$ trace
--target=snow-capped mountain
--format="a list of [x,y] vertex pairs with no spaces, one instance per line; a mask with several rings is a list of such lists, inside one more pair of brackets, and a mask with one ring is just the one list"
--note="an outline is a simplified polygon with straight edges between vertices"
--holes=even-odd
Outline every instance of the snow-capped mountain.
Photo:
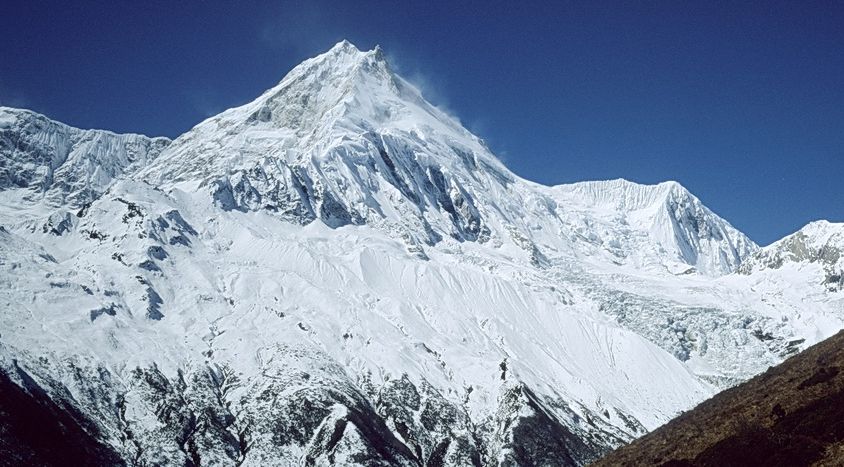
[[807,225],[795,233],[786,237],[759,251],[742,264],[739,272],[746,274],[768,270],[795,269],[796,276],[813,277],[832,291],[841,290],[844,285],[844,239],[844,224],[824,221],[817,221]]
[[80,130],[51,120],[34,112],[0,106],[0,153],[3,157],[0,169],[0,189],[7,190],[18,188],[25,191],[15,191],[13,195],[25,201],[44,199],[56,206],[79,206],[96,198],[117,178],[127,172],[131,172],[145,165],[157,156],[169,143],[168,138],[154,138],[133,134],[120,135],[100,130]]
[[745,379],[843,327],[844,307],[840,293],[818,282],[793,283],[803,273],[744,265],[767,254],[676,182],[647,186],[621,180],[546,187],[521,179],[504,167],[479,138],[431,104],[392,70],[379,49],[363,53],[346,41],[301,64],[256,100],[206,120],[174,140],[74,129],[29,112],[2,108],[0,158],[5,175],[0,196],[0,367],[11,382],[82,414],[104,448],[131,464],[292,465],[581,465],[657,426],[725,387]]
[[621,232],[619,226],[630,226],[631,234],[640,236],[643,241],[628,243],[624,236],[606,239],[607,243],[621,252],[627,252],[656,247],[660,264],[667,265],[676,262],[677,272],[685,274],[696,272],[717,276],[735,271],[743,259],[757,250],[758,246],[744,235],[703,205],[697,198],[676,182],[667,182],[654,186],[646,186],[622,180],[586,182],[554,187],[555,193],[565,198],[565,204],[585,206],[589,213],[579,213],[579,218],[594,219],[604,217],[607,224],[606,231]]

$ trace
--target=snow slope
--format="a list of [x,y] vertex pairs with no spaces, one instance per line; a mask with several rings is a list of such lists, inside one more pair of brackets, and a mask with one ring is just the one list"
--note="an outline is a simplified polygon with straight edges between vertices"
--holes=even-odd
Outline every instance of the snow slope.
[[[674,181],[649,187],[621,180],[546,187],[521,179],[503,166],[480,140],[431,104],[391,69],[379,49],[362,53],[346,41],[303,63],[255,101],[206,120],[173,141],[72,129],[24,111],[2,109],[3,141],[40,141],[38,146],[4,143],[0,155],[8,174],[26,173],[25,183],[6,183],[0,193],[0,367],[13,378],[22,371],[57,399],[73,405],[94,420],[106,442],[129,463],[252,465],[328,464],[419,465],[581,465],[659,425],[725,387],[745,379],[843,327],[842,295],[800,269],[745,267],[767,254]],[[111,142],[97,145],[70,143],[79,131]],[[32,131],[26,117],[51,130]]]

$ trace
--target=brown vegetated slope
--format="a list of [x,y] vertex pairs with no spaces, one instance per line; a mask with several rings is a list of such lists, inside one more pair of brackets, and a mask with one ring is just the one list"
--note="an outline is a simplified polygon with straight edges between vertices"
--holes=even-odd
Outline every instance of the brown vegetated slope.
[[593,466],[810,466],[844,466],[844,330],[743,384],[723,392],[640,439],[611,453]]

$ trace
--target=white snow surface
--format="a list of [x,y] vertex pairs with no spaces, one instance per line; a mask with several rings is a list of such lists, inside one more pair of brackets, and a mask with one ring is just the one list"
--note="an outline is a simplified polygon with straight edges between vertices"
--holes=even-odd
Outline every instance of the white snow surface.
[[116,178],[140,168],[156,157],[171,142],[166,138],[152,138],[135,134],[118,134],[101,130],[81,130],[49,119],[44,116],[31,111],[0,106],[0,149],[3,155],[3,164],[0,168],[0,190],[15,190],[15,196],[28,201],[41,200],[54,206],[79,205],[92,200],[104,191]]
[[[292,365],[282,348],[311,349],[338,365],[353,384],[380,386],[405,375],[415,383],[427,382],[477,422],[494,414],[503,390],[523,383],[544,397],[565,402],[582,417],[598,416],[627,440],[640,434],[622,419],[629,415],[649,431],[727,386],[752,376],[843,327],[844,292],[824,286],[824,266],[808,257],[782,254],[782,241],[762,250],[675,181],[646,186],[621,179],[547,187],[521,179],[504,167],[479,138],[431,104],[409,83],[393,73],[379,49],[362,53],[345,40],[324,54],[304,62],[256,100],[208,119],[173,141],[73,129],[28,112],[0,108],[0,129],[8,131],[40,121],[39,144],[57,148],[51,160],[25,160],[25,148],[0,156],[32,171],[42,193],[64,183],[72,194],[89,185],[97,194],[78,217],[74,196],[32,197],[32,184],[8,184],[0,194],[0,362],[19,359],[35,369],[41,356],[86,367],[104,366],[121,379],[137,367],[155,365],[170,378],[190,367],[206,365],[233,369],[244,385],[229,396],[234,400],[252,385],[268,384],[267,375]],[[841,225],[816,223],[801,230],[809,252],[843,239]],[[146,410],[127,396],[129,424],[154,424]],[[782,260],[770,268],[772,254]]]

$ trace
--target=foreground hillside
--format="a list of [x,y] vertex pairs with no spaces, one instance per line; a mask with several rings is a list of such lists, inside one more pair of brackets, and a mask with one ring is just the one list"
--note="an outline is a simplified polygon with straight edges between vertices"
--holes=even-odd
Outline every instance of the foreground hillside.
[[804,465],[837,466],[844,464],[844,372],[844,331],[839,333],[741,385],[721,393],[648,435],[612,453],[593,466],[649,465],[670,466],[800,466]]

